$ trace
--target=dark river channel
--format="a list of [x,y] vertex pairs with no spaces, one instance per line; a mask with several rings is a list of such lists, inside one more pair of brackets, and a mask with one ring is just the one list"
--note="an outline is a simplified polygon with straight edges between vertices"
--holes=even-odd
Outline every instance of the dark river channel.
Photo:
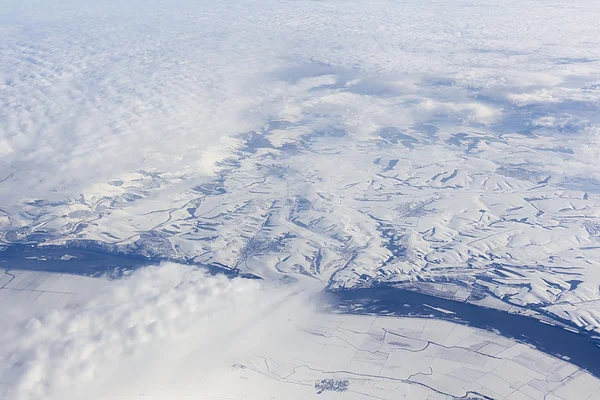
[[[389,287],[381,286],[378,287],[333,291],[333,308],[345,313],[356,314],[373,314],[397,316],[415,316],[430,317],[452,321],[487,330],[493,330],[506,337],[534,345],[539,350],[558,357],[562,357],[578,367],[585,369],[595,376],[600,378],[600,342],[587,332],[574,333],[562,327],[541,322],[534,318],[476,305],[432,296],[412,291]],[[443,309],[452,313],[435,310],[431,307]]]
[[[534,345],[538,349],[549,354],[564,358],[575,365],[588,371],[600,378],[600,342],[587,332],[574,333],[558,326],[550,325],[530,317],[436,297],[416,292],[383,286],[335,291],[331,292],[331,307],[338,311],[353,314],[377,314],[382,315],[427,317],[448,320],[487,330],[493,330],[504,336]],[[0,268],[5,269],[31,270],[97,276],[105,273],[119,275],[118,271],[131,270],[147,265],[158,263],[163,260],[128,254],[115,254],[99,248],[71,247],[56,246],[46,247],[31,245],[19,245],[10,247],[0,252]],[[212,266],[204,266],[211,273],[224,273],[230,276],[238,276],[237,272],[230,269]],[[431,307],[444,309],[450,312],[439,311]]]

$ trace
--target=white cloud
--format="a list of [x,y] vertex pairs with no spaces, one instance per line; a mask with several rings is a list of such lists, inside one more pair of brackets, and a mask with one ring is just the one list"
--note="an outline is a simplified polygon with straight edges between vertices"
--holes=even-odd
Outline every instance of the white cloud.
[[440,114],[450,114],[452,117],[467,121],[486,124],[495,122],[501,115],[501,110],[480,103],[470,102],[465,103],[441,102],[428,99],[419,104],[421,109],[433,115]]
[[222,275],[210,276],[195,267],[166,263],[159,266],[142,268],[126,279],[113,282],[110,289],[95,295],[75,308],[48,311],[33,318],[15,323],[11,330],[3,326],[0,371],[3,383],[9,386],[8,396],[12,399],[74,399],[130,398],[146,391],[168,390],[169,399],[176,398],[179,390],[192,391],[209,385],[206,378],[216,367],[226,367],[237,359],[266,346],[280,346],[285,344],[287,331],[303,323],[313,312],[313,302],[306,293],[295,289],[279,288],[255,280],[229,279]]
[[[7,204],[56,194],[76,198],[83,189],[115,178],[118,174],[144,169],[180,174],[188,169],[190,160],[203,166],[195,170],[198,176],[214,172],[215,153],[208,149],[218,145],[222,138],[258,128],[276,113],[293,119],[317,85],[335,84],[336,75],[349,82],[362,82],[352,90],[361,90],[361,96],[412,96],[424,104],[435,104],[464,121],[488,123],[498,120],[499,108],[465,97],[465,87],[509,88],[531,85],[556,86],[575,73],[590,76],[594,63],[581,64],[578,60],[587,60],[596,16],[570,8],[554,15],[535,2],[507,4],[493,2],[473,8],[469,2],[437,3],[424,12],[417,2],[408,4],[322,1],[262,2],[250,6],[239,2],[217,3],[208,1],[147,4],[138,0],[125,3],[58,0],[50,4],[9,0],[0,5],[0,50],[4,56],[0,62],[2,101],[0,108],[0,177],[15,173],[0,189],[0,195]],[[393,102],[386,107],[380,104],[367,108],[372,115],[397,115],[404,102]],[[356,131],[371,131],[377,124],[364,116],[347,122]],[[568,26],[570,40],[567,47],[555,26],[565,26],[565,20],[579,21]],[[533,32],[528,28],[530,19],[542,13],[546,18]],[[551,54],[537,52],[542,41],[553,49]],[[445,81],[455,84],[444,94]],[[349,117],[334,110],[333,116]],[[419,88],[404,82],[420,82]]]

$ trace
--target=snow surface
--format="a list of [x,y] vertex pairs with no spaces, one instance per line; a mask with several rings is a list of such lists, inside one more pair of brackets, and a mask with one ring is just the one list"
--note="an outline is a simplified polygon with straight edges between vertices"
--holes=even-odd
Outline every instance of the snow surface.
[[86,239],[109,244],[109,248],[252,270],[266,277],[280,272],[309,274],[334,286],[352,286],[374,279],[393,282],[451,280],[514,306],[526,306],[562,318],[587,329],[600,329],[600,312],[592,305],[600,299],[600,111],[599,4],[595,1],[435,1],[431,2],[345,1],[179,2],[175,3],[63,1],[49,3],[8,0],[0,8],[0,88],[3,102],[0,106],[0,233],[5,244],[31,241],[56,244]]
[[[496,334],[449,322],[423,318],[398,318],[320,313],[315,307],[321,301],[314,291],[314,285],[281,285],[239,278],[227,279],[222,275],[208,276],[196,268],[174,264],[141,268],[126,279],[111,282],[103,279],[38,272],[14,272],[16,277],[0,291],[1,297],[11,290],[28,294],[8,298],[11,308],[1,310],[4,330],[0,333],[0,400],[50,399],[215,399],[457,399],[592,399],[600,396],[600,380],[563,360],[546,355],[529,346],[502,337]],[[66,288],[80,288],[81,291],[57,294]]]
[[[181,1],[4,0],[0,6],[0,239],[2,244],[99,245],[110,251],[234,268],[276,281],[283,275],[307,276],[332,288],[367,286],[378,281],[509,311],[523,309],[540,318],[561,319],[578,328],[600,332],[600,107],[600,3],[594,0],[477,0],[391,1],[341,0]],[[26,292],[1,290],[9,303]],[[42,294],[62,306],[58,294]],[[69,285],[56,292],[75,292]]]

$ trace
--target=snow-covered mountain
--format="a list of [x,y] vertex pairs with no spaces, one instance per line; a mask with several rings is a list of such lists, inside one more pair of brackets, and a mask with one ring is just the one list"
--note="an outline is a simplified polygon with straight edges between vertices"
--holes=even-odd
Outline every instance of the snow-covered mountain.
[[26,243],[101,247],[111,251],[234,268],[263,277],[302,273],[336,287],[368,286],[375,282],[395,283],[447,297],[479,302],[499,308],[522,307],[569,321],[586,329],[600,329],[600,313],[595,306],[600,297],[600,152],[600,69],[596,22],[600,11],[594,2],[497,2],[373,3],[361,1],[267,2],[251,5],[243,2],[158,4],[148,7],[60,3],[29,8],[11,2],[3,7],[1,37],[0,176],[0,233],[5,246]]

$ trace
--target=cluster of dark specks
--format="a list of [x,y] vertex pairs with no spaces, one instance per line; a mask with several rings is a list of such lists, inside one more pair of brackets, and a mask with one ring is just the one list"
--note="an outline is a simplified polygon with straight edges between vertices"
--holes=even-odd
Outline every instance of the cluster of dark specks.
[[315,383],[315,387],[317,390],[317,394],[320,394],[326,391],[345,392],[348,388],[349,384],[348,380],[323,379]]

